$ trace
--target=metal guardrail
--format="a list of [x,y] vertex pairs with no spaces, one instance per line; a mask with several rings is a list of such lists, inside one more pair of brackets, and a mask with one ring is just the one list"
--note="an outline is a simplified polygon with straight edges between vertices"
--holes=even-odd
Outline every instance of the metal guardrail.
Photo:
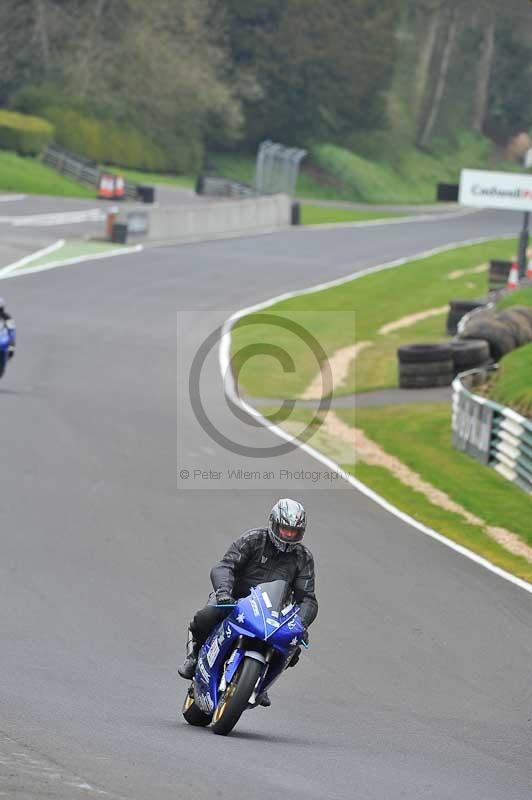
[[224,197],[254,197],[264,195],[286,194],[293,198],[295,194],[300,163],[308,151],[296,148],[288,148],[281,144],[267,140],[260,143],[257,154],[254,180],[252,186],[236,181],[221,177],[199,175],[196,184],[196,193],[200,195]]
[[257,153],[254,187],[258,194],[271,194],[284,193],[293,198],[295,195],[300,163],[308,151],[297,148],[290,148],[270,140],[266,140],[260,143]]
[[[81,182],[97,188],[100,183],[100,179],[102,172],[96,162],[71,153],[55,145],[49,145],[43,150],[42,157],[44,162],[62,174]],[[137,200],[139,196],[138,188],[137,184],[126,181],[124,182],[125,196],[129,199]]]
[[453,411],[452,418],[453,446],[495,469],[501,475],[528,493],[532,493],[532,422],[513,410],[473,393],[469,390],[486,378],[489,371],[485,369],[476,369],[461,374],[453,381]]
[[229,179],[218,177],[200,175],[197,179],[196,184],[196,192],[198,195],[239,198],[246,197],[255,197],[256,193],[253,188],[245,184]]
[[45,163],[53,168],[57,171],[74,179],[92,186],[98,186],[99,183],[100,171],[97,166],[96,162],[91,162],[74,156],[68,152],[54,146],[48,146],[43,152],[42,156]]

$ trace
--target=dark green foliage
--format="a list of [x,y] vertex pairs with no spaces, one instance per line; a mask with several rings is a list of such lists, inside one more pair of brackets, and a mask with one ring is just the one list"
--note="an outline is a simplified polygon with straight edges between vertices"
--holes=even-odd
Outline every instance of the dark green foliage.
[[11,150],[23,155],[37,155],[52,140],[54,133],[54,127],[44,119],[5,110],[0,110],[0,149]]
[[424,153],[442,152],[442,142],[456,150],[460,144],[459,132],[488,133],[500,143],[532,125],[532,103],[529,90],[532,76],[532,8],[527,0],[506,0],[503,14],[496,0],[230,0],[62,0],[0,0],[0,30],[10,34],[0,38],[0,102],[25,113],[57,119],[59,140],[89,155],[101,154],[135,167],[193,172],[201,168],[205,150],[254,152],[258,140],[273,138],[292,146],[339,145],[369,159],[390,162],[403,174],[404,155],[418,142]]
[[[497,38],[497,54],[490,89],[489,114],[487,124],[487,130],[495,139],[504,140],[518,132],[529,129],[532,125],[532,105],[530,95],[530,88],[532,84],[532,63],[530,42],[526,41],[521,30],[508,26],[499,31]],[[532,18],[532,3],[529,11]]]
[[230,39],[234,63],[252,69],[260,88],[256,97],[245,103],[248,141],[255,142],[265,137],[277,137],[296,144],[313,139],[340,139],[356,127],[370,129],[383,124],[385,117],[384,91],[388,88],[394,61],[397,0],[386,0],[377,5],[366,0],[315,0],[310,6],[306,0],[270,0],[264,3],[230,0],[228,4]]
[[55,141],[66,149],[102,163],[111,163],[121,166],[155,171],[176,170],[176,160],[133,127],[127,126],[120,126],[112,122],[104,122],[85,116],[78,111],[66,108],[52,107],[43,111],[48,118],[54,122],[56,129]]

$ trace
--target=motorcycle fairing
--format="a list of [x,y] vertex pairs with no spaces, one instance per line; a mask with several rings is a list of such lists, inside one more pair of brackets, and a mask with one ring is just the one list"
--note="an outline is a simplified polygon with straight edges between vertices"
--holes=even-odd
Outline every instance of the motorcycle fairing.
[[197,705],[206,713],[212,714],[217,704],[220,687],[224,688],[233,678],[247,651],[254,650],[253,641],[266,642],[274,651],[263,671],[255,693],[256,697],[279,676],[292,656],[304,631],[298,616],[298,607],[292,604],[285,605],[283,601],[286,591],[286,581],[275,581],[252,588],[249,596],[239,600],[231,613],[210,635],[200,651],[194,681],[194,695]]

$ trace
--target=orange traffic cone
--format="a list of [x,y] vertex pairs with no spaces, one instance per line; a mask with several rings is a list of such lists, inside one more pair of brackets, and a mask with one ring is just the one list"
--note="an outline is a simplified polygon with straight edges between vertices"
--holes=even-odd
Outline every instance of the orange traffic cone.
[[513,261],[511,265],[511,268],[509,273],[507,285],[507,289],[515,289],[518,287],[519,279],[519,266],[517,262]]
[[114,178],[114,199],[120,200],[124,199],[125,193],[125,185],[124,178],[117,174]]
[[112,199],[114,196],[114,179],[112,175],[103,172],[100,176],[98,195],[100,198],[107,199]]

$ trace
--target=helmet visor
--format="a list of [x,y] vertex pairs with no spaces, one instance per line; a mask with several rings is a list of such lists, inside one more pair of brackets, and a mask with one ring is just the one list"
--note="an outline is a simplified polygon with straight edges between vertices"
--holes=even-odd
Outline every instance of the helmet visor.
[[303,538],[304,533],[304,529],[300,528],[296,528],[287,526],[279,525],[278,530],[278,535],[281,540],[286,543],[295,543],[300,542]]

